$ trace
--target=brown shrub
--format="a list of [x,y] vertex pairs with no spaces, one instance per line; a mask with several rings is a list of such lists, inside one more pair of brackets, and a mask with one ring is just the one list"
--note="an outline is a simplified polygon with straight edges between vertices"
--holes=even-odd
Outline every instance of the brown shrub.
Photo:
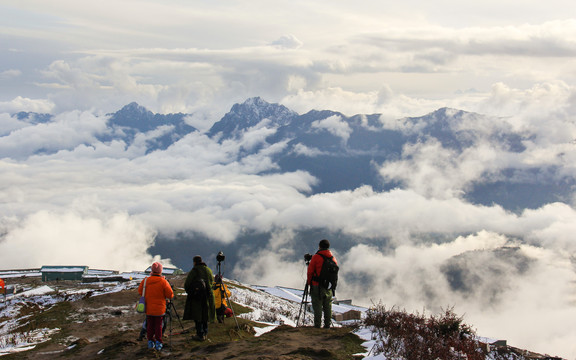
[[451,308],[446,310],[440,315],[427,317],[417,313],[409,313],[393,308],[388,310],[381,304],[370,309],[365,320],[365,324],[373,327],[377,342],[373,351],[381,353],[390,358],[402,358],[408,360],[433,360],[437,359],[450,360],[485,360],[485,354],[481,351],[474,331],[470,326],[463,323],[462,318],[457,316]]

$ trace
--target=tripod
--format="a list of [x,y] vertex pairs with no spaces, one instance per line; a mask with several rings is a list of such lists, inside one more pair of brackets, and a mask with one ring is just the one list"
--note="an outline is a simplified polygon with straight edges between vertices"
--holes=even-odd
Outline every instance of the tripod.
[[172,311],[173,311],[177,318],[180,325],[182,329],[182,332],[180,333],[186,333],[190,331],[185,329],[184,328],[179,315],[172,300],[170,300],[167,305],[167,314],[169,317],[171,329],[172,327]]
[[232,304],[226,291],[225,290],[223,282],[223,278],[221,268],[221,263],[224,261],[219,257],[217,257],[217,269],[219,282],[218,280],[217,285],[219,287],[220,295],[221,295],[220,299],[225,298],[228,305],[232,311],[233,316],[235,321],[238,332],[239,337],[240,335],[240,327],[237,320],[235,312],[232,306]]
[[178,313],[172,300],[167,301],[166,312],[166,316],[168,317],[169,325],[170,349],[171,348],[172,350],[172,337],[173,333],[172,332],[173,328],[172,321],[173,317],[172,312],[175,314],[182,329],[181,333],[179,334],[184,334],[189,332],[189,330],[184,329],[182,322]]
[[[309,285],[307,280],[306,282],[300,305],[299,313],[297,319],[296,326],[298,327],[303,309],[304,311],[304,316],[306,312],[306,307],[309,302],[308,300],[309,290]],[[305,257],[306,268],[308,268],[310,262],[311,256],[312,255],[306,254]]]

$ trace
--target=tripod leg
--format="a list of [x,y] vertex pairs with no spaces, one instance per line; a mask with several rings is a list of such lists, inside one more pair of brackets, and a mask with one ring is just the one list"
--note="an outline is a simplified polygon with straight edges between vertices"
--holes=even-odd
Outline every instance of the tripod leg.
[[309,286],[310,285],[306,284],[304,290],[300,306],[299,314],[298,314],[296,326],[298,327],[299,325],[300,320],[303,309],[304,311],[304,316],[306,312],[306,306],[304,305],[308,303],[307,299],[309,290]]
[[232,311],[233,316],[235,320],[235,321],[238,331],[240,331],[240,329],[236,316],[235,312],[232,306],[232,304],[227,293],[224,290],[224,294],[226,298],[227,302],[230,307],[230,308]]
[[[239,336],[240,336],[240,329],[236,315],[229,298],[227,293],[224,290],[224,294],[228,304],[229,305],[233,315],[235,321]],[[221,261],[218,261],[217,266],[217,268],[218,276],[221,282],[222,288],[221,286],[221,290],[222,292],[223,282],[223,277],[221,265]]]
[[176,316],[183,331],[183,332],[185,331],[182,323],[178,313],[173,303],[174,302],[172,302],[171,301],[169,306],[173,309],[174,313]]
[[[169,344],[171,351],[172,349],[172,329],[173,331],[172,322],[172,317],[170,314],[169,321],[169,326],[170,340],[170,344]],[[167,314],[171,313],[169,312],[171,311],[167,311]]]

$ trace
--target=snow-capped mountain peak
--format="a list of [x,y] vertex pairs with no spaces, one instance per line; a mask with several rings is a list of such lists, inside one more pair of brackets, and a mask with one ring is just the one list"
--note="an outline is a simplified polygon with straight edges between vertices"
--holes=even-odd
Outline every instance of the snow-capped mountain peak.
[[269,103],[259,97],[255,97],[246,100],[244,103],[233,105],[230,111],[219,121],[214,124],[207,134],[211,137],[219,136],[220,140],[236,137],[242,131],[256,125],[261,121],[265,119],[269,119],[273,126],[281,126],[286,125],[293,121],[299,115],[281,104]]

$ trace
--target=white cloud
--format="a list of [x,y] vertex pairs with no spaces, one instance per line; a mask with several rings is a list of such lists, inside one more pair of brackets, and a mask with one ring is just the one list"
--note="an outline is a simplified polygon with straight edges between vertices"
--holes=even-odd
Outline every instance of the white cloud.
[[[43,70],[34,74],[28,70],[18,70],[35,79],[18,85],[21,89],[35,83],[35,92],[41,91],[53,102],[55,111],[98,108],[108,112],[135,100],[154,111],[181,111],[190,112],[215,106],[222,107],[255,95],[263,96],[272,101],[281,101],[300,112],[316,108],[337,110],[348,114],[381,112],[391,117],[413,115],[415,111],[429,111],[446,105],[469,110],[479,110],[479,103],[490,98],[490,85],[504,81],[520,89],[527,89],[539,83],[551,83],[555,81],[573,82],[574,66],[563,60],[574,51],[575,45],[568,40],[576,30],[575,22],[570,20],[547,21],[529,25],[451,27],[420,22],[420,27],[389,21],[383,30],[376,30],[373,14],[363,13],[364,19],[351,17],[345,19],[363,26],[333,29],[343,34],[328,41],[317,33],[279,35],[261,31],[253,24],[245,31],[258,33],[254,41],[239,41],[221,46],[196,43],[175,36],[173,42],[161,42],[167,35],[157,34],[146,41],[141,38],[127,46],[112,46],[112,41],[105,42],[100,46],[87,46],[73,57],[64,56],[38,67]],[[157,11],[164,13],[175,10],[169,5],[155,6],[148,5],[139,7],[140,12]],[[124,32],[135,36],[141,32],[131,29],[131,24],[114,17]],[[103,38],[111,36],[108,29],[98,26]],[[393,89],[383,102],[381,88]],[[88,17],[74,8],[69,11],[80,17]],[[246,22],[242,19],[227,25],[235,27]],[[473,94],[459,91],[471,88],[480,89]],[[514,104],[507,104],[501,111],[514,110]],[[195,17],[207,16],[211,19],[214,14],[208,11]],[[186,6],[178,15],[193,13]],[[188,26],[184,23],[175,22],[176,28]],[[97,26],[91,21],[87,21],[85,27]],[[296,4],[292,10],[310,5]],[[81,22],[74,20],[74,26],[82,28]],[[334,13],[324,15],[330,19]],[[334,26],[324,21],[324,26]]]
[[375,32],[358,36],[359,41],[390,50],[409,51],[420,49],[421,53],[415,60],[423,60],[428,63],[442,66],[448,64],[454,55],[489,55],[530,56],[551,58],[556,57],[571,57],[576,51],[576,44],[571,40],[576,32],[576,20],[569,20],[545,22],[537,25],[524,24],[517,26],[512,25],[499,27],[483,27],[453,28],[437,26],[427,26],[407,28],[403,27],[391,28],[384,32]]
[[338,115],[334,115],[324,119],[315,121],[311,124],[311,128],[325,130],[332,134],[341,138],[345,144],[353,131],[347,122],[343,121],[342,117]]
[[[409,188],[425,196],[443,198],[458,197],[467,191],[472,184],[496,179],[501,170],[507,169],[554,168],[558,169],[550,173],[557,181],[563,176],[571,177],[576,172],[573,164],[576,154],[573,142],[576,137],[576,128],[574,122],[574,88],[563,83],[549,83],[538,85],[526,90],[512,89],[500,84],[495,85],[497,93],[488,101],[496,107],[503,102],[515,105],[514,115],[505,117],[479,117],[474,114],[470,114],[448,125],[455,131],[461,131],[460,138],[474,141],[474,145],[459,151],[444,147],[438,140],[424,139],[417,143],[405,145],[401,158],[381,164],[380,173],[385,178],[399,181]],[[407,119],[388,119],[383,116],[381,120],[386,126],[411,134],[416,133],[429,123],[422,121],[417,123]],[[499,143],[494,141],[494,136],[498,137],[513,132],[524,137],[521,142],[525,150],[521,152],[507,146],[505,142]]]
[[5,136],[0,138],[0,157],[23,158],[30,156],[36,152],[41,151],[53,152],[65,149],[72,149],[85,142],[93,142],[96,134],[106,132],[106,118],[102,117],[96,117],[90,113],[71,112],[55,117],[55,121],[43,124],[39,124],[33,127],[29,126],[18,129]]
[[241,253],[240,256],[244,258],[255,259],[257,261],[251,261],[239,262],[235,268],[234,273],[239,275],[249,283],[254,284],[278,284],[279,277],[283,279],[283,285],[296,288],[302,288],[306,282],[306,268],[303,261],[300,263],[293,262],[287,259],[293,258],[294,252],[293,248],[294,240],[294,233],[290,230],[281,230],[273,235],[266,247],[259,250],[255,253]]
[[[548,353],[575,354],[576,350],[567,339],[575,333],[570,325],[576,318],[576,312],[570,304],[571,293],[570,284],[575,279],[569,259],[553,251],[521,245],[519,249],[509,251],[531,260],[527,273],[507,270],[514,262],[514,258],[497,257],[495,251],[503,245],[510,243],[510,239],[496,234],[481,232],[473,236],[457,238],[451,242],[426,246],[400,246],[392,252],[384,253],[375,248],[362,245],[354,247],[340,259],[343,275],[350,274],[351,278],[364,278],[367,283],[347,283],[342,287],[343,297],[361,293],[376,302],[381,300],[389,307],[396,305],[411,311],[420,311],[424,308],[428,312],[436,313],[443,307],[454,306],[456,313],[464,314],[466,322],[474,325],[482,336],[507,339],[511,345]],[[468,285],[476,291],[476,295],[466,296],[451,289],[442,268],[450,258],[472,252],[478,256],[483,254],[481,263],[470,265],[476,281]],[[562,340],[557,339],[556,332],[550,333],[544,329],[556,328]],[[509,277],[493,278],[500,270]]]
[[0,74],[0,79],[6,79],[18,77],[22,75],[22,73],[20,70],[14,69],[8,69],[10,70],[1,71]]
[[297,155],[312,157],[320,156],[325,154],[324,152],[318,149],[308,147],[302,144],[296,144],[293,148],[293,152]]
[[12,113],[16,113],[22,111],[34,112],[39,113],[51,113],[56,105],[49,100],[43,99],[33,99],[27,98],[20,96],[16,96],[13,100],[4,102],[0,102],[0,112]]
[[4,136],[9,134],[15,130],[28,126],[30,124],[20,121],[6,113],[0,113],[0,136]]
[[[71,211],[64,213],[54,213],[47,211],[40,211],[28,216],[20,222],[9,224],[8,228],[3,225],[3,230],[8,232],[0,242],[0,250],[3,266],[9,268],[38,267],[42,265],[57,265],[66,264],[85,265],[99,268],[116,269],[125,271],[142,270],[158,258],[154,258],[146,252],[153,243],[155,235],[154,230],[137,220],[125,214],[113,214],[100,217],[82,215]],[[170,259],[164,259],[164,263],[170,264]],[[25,256],[14,256],[14,254],[25,254]]]
[[[574,52],[573,36],[576,26],[560,9],[571,7],[563,0],[554,0],[552,4],[523,6],[523,12],[511,11],[513,2],[505,1],[498,4],[499,9],[511,9],[496,16],[486,4],[474,3],[464,8],[456,2],[442,8],[419,4],[416,12],[412,1],[390,9],[386,2],[371,2],[360,8],[341,3],[306,3],[301,1],[272,5],[258,0],[251,5],[230,3],[138,3],[129,1],[115,7],[83,6],[67,1],[58,1],[59,6],[47,6],[39,1],[33,1],[34,6],[13,4],[3,9],[10,17],[19,20],[4,25],[2,30],[25,58],[42,43],[50,42],[58,53],[42,46],[43,64],[32,69],[12,58],[7,71],[17,70],[30,77],[35,68],[54,72],[55,64],[72,64],[81,56],[92,54],[103,63],[102,58],[124,59],[128,65],[124,70],[119,63],[111,63],[108,69],[118,75],[127,70],[140,86],[132,89],[135,97],[144,90],[142,84],[169,86],[164,91],[173,95],[162,98],[163,105],[156,104],[156,98],[148,98],[145,105],[153,109],[192,107],[199,94],[214,96],[214,88],[223,93],[233,85],[249,87],[242,98],[258,95],[266,96],[275,82],[284,86],[281,94],[274,94],[276,100],[299,90],[310,91],[332,87],[360,93],[376,92],[384,83],[417,99],[426,84],[434,82],[436,91],[426,94],[428,99],[452,86],[453,78],[462,86],[487,90],[488,86],[519,70],[527,72],[541,71],[553,78],[569,78],[572,66],[558,62],[559,70],[549,64],[552,56],[566,56]],[[202,91],[190,91],[185,81],[179,82],[179,76],[187,76],[186,66],[195,73],[188,78],[203,82]],[[421,77],[417,81],[405,72],[417,70],[437,72],[443,81]],[[305,78],[304,88],[287,90],[286,72],[294,78]],[[82,70],[88,78],[76,74],[73,81],[88,84],[96,80],[83,65]],[[249,81],[252,76],[262,72],[276,81]],[[325,72],[346,72],[344,77],[326,77]],[[521,61],[507,61],[508,54],[515,54]],[[190,38],[187,34],[201,32],[205,36]],[[292,23],[296,18],[300,26],[296,31]],[[114,84],[114,77],[109,77],[106,85]],[[539,62],[538,57],[547,57],[546,63]],[[118,76],[119,83],[124,83],[125,77]],[[239,76],[243,82],[232,83]],[[486,54],[494,57],[486,61]]]
[[513,154],[509,154],[491,145],[482,143],[477,146],[465,150],[460,154],[455,150],[445,148],[437,140],[429,140],[421,143],[406,145],[403,151],[403,160],[385,162],[380,169],[382,176],[388,179],[402,181],[406,186],[423,195],[435,198],[449,198],[461,196],[471,183],[480,179],[483,174],[492,172],[512,165],[512,159],[516,158]]
[[338,87],[330,87],[314,90],[299,90],[295,93],[283,97],[280,102],[286,106],[300,113],[304,113],[314,109],[328,109],[341,112],[346,115],[350,115],[358,113],[371,113],[375,109],[374,104],[376,98],[375,94],[367,93],[360,93],[351,91],[347,91]]
[[292,49],[297,49],[301,47],[302,47],[303,43],[297,38],[293,35],[285,35],[272,42],[271,45],[281,47],[279,48]]

